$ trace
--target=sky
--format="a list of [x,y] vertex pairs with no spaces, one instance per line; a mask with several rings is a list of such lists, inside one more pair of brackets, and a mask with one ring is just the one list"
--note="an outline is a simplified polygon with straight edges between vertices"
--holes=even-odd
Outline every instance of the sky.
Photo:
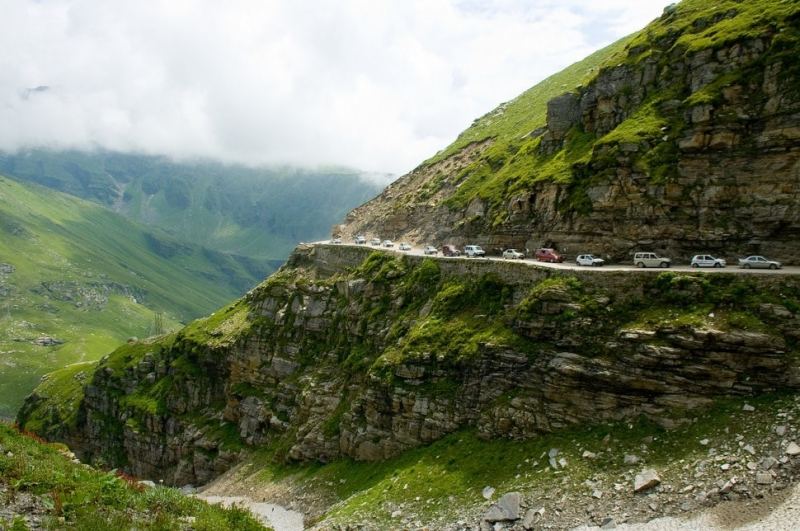
[[35,147],[58,149],[101,149],[163,155],[178,159],[199,158],[250,165],[290,164],[307,167],[336,164],[373,172],[403,174],[453,141],[475,118],[595,50],[640,28],[659,15],[670,0],[205,0],[0,0],[4,31],[0,32],[0,150],[11,151]]

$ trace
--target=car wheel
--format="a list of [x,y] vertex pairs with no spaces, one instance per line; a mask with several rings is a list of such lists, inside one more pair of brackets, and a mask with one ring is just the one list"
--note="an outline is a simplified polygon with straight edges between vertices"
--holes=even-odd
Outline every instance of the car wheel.
[[715,263],[714,267],[716,268],[720,268],[723,266],[718,262],[716,263]]
[[643,262],[639,262],[636,264],[638,268],[644,268],[645,266]]
[[693,268],[697,268],[698,266],[698,264],[696,263],[692,263],[691,266]]
[[769,268],[772,270],[776,270],[777,269],[777,265],[775,264],[770,264]]
[[668,268],[669,266],[670,265],[666,262],[662,262],[660,265],[661,268]]
[[750,264],[745,263],[745,265],[744,263],[742,267],[744,268],[742,269],[750,269]]

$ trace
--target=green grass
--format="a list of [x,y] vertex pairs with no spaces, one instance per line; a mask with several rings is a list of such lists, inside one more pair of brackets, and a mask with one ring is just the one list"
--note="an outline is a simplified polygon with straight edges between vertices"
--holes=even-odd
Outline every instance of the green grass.
[[[0,417],[11,417],[43,374],[73,363],[94,360],[109,352],[130,336],[150,336],[156,311],[164,313],[166,329],[175,329],[182,322],[211,311],[240,294],[259,280],[232,258],[208,253],[197,247],[173,244],[179,251],[167,258],[153,251],[149,231],[95,204],[33,185],[25,185],[0,176],[0,262],[14,265],[15,272],[0,276],[0,285],[9,291],[0,303]],[[49,347],[35,346],[30,342],[44,334],[65,341],[63,345]],[[172,243],[167,237],[157,236],[164,245]],[[94,299],[99,293],[102,303]]]
[[492,138],[497,142],[513,144],[523,136],[546,124],[546,105],[549,100],[566,92],[572,91],[579,86],[583,85],[596,76],[599,66],[612,62],[621,56],[631,37],[626,37],[592,54],[542,81],[513,100],[502,105],[478,119],[449,146],[424,163],[429,164],[448,158],[470,144]]
[[[185,496],[175,489],[162,487],[142,488],[135,481],[112,472],[103,472],[73,463],[66,457],[62,446],[45,444],[19,433],[6,424],[0,423],[0,484],[5,488],[3,505],[13,507],[15,497],[21,494],[30,495],[36,500],[44,513],[42,529],[62,529],[66,527],[79,529],[108,530],[124,529],[161,530],[185,528],[191,517],[191,529],[212,531],[221,530],[244,531],[265,529],[250,513],[237,508],[227,509],[210,505],[196,498]],[[23,530],[23,514],[16,519],[16,525]],[[11,522],[0,517],[0,527],[5,528]]]

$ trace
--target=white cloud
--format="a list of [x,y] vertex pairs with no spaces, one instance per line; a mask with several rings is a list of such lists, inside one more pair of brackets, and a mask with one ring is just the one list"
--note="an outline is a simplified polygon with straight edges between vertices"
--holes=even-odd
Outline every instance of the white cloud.
[[0,150],[34,146],[69,148],[99,147],[183,157],[205,157],[248,164],[287,163],[303,165],[336,164],[377,171],[404,172],[445,146],[476,117],[592,51],[640,27],[659,14],[669,0],[368,0],[266,1],[164,0],[160,1],[54,0],[43,2],[0,0],[5,26],[0,41]]

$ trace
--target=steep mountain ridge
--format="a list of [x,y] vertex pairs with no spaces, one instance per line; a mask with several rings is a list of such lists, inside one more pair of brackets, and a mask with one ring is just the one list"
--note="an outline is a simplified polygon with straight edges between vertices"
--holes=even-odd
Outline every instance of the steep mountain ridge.
[[[796,363],[800,285],[795,277],[638,273],[562,272],[515,263],[467,262],[457,259],[434,260],[334,246],[298,248],[288,265],[236,303],[161,340],[124,346],[100,362],[89,381],[64,375],[31,396],[17,418],[21,425],[48,437],[66,441],[82,458],[121,467],[138,476],[160,478],[176,484],[206,482],[234,464],[242,448],[270,446],[282,460],[385,459],[471,426],[483,437],[522,439],[584,423],[645,417],[668,426],[679,425],[686,414],[725,396],[745,396],[800,387],[800,370]],[[64,400],[65,393],[74,393],[75,401]]]
[[550,79],[477,121],[452,146],[387,188],[379,197],[352,211],[337,230],[345,237],[362,232],[424,243],[479,243],[490,249],[556,246],[569,253],[590,252],[621,260],[638,250],[654,250],[681,257],[704,251],[731,255],[760,252],[788,261],[800,260],[798,195],[800,191],[800,75],[795,54],[800,44],[800,5],[790,1],[707,2],[687,0],[667,9],[659,20],[583,64],[587,80],[575,89],[564,87],[563,94],[543,102],[554,90]]

